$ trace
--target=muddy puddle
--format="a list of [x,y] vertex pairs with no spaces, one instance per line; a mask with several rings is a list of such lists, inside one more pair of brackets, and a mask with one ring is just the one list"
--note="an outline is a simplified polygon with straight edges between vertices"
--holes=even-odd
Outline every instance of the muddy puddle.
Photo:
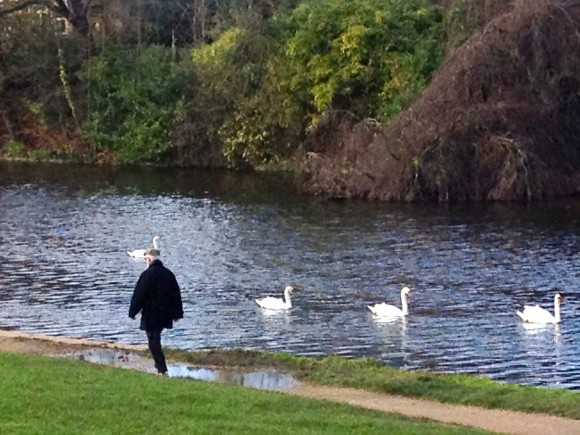
[[[265,370],[245,371],[230,369],[220,369],[205,367],[198,367],[168,362],[168,376],[173,377],[186,378],[211,382],[216,382],[268,390],[281,391],[287,391],[297,387],[299,383],[295,378],[288,374]],[[91,348],[59,356],[65,358],[118,367],[143,371],[154,373],[152,360],[130,351],[111,349],[97,349]]]

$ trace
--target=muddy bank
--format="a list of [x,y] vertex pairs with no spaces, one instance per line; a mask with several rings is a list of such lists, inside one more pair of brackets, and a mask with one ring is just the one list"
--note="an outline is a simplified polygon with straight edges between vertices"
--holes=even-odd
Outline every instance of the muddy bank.
[[4,331],[0,330],[0,350],[38,355],[60,355],[73,352],[82,349],[96,348],[109,349],[137,352],[142,352],[147,350],[146,346],[139,346],[92,340],[81,338],[71,338],[41,335],[14,331]]

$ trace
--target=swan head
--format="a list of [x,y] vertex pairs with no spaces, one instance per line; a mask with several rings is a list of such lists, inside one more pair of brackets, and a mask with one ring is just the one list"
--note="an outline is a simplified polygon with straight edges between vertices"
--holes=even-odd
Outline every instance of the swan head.
[[405,286],[401,291],[401,295],[409,295],[411,293],[411,289],[409,287]]
[[289,286],[286,286],[284,292],[287,293],[292,293],[294,291],[293,287]]
[[554,297],[554,304],[555,306],[559,306],[562,301],[563,303],[564,298],[563,297],[560,293],[556,293]]

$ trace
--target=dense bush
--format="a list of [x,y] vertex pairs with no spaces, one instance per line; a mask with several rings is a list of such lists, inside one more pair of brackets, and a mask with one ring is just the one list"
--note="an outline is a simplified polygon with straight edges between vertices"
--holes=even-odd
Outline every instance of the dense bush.
[[361,118],[370,117],[385,121],[409,105],[428,82],[430,74],[438,65],[442,56],[442,41],[438,40],[441,30],[441,17],[437,9],[428,2],[417,0],[358,0],[347,2],[336,0],[303,2],[291,16],[296,30],[286,44],[287,66],[289,70],[289,85],[293,92],[306,95],[313,109],[310,114],[314,122],[327,111],[334,109],[348,110]]
[[79,96],[71,94],[71,81],[75,82],[75,75],[85,55],[84,44],[74,35],[65,35],[61,33],[61,23],[49,19],[46,15],[35,12],[28,14],[17,14],[1,17],[0,22],[0,147],[12,141],[25,143],[29,148],[42,147],[48,148],[64,145],[67,139],[63,132],[76,129],[75,99]]
[[89,105],[88,117],[83,127],[85,138],[98,146],[98,151],[112,151],[118,153],[125,162],[133,163],[158,161],[161,155],[173,145],[173,131],[184,121],[188,99],[184,92],[187,88],[188,73],[181,64],[176,62],[170,49],[159,46],[149,46],[128,52],[117,47],[109,47],[98,57],[93,58],[86,64],[82,76],[88,89]]
[[361,119],[368,118],[385,121],[409,105],[428,83],[430,75],[442,58],[444,43],[439,40],[442,18],[437,9],[428,2],[417,0],[359,0],[348,2],[337,0],[305,1],[289,14],[280,14],[267,22],[242,29],[230,29],[212,44],[194,49],[192,55],[195,68],[210,94],[203,103],[211,107],[213,100],[222,102],[219,120],[215,120],[230,165],[260,167],[279,162],[290,155],[309,131],[316,126],[321,118],[335,111],[345,111]]

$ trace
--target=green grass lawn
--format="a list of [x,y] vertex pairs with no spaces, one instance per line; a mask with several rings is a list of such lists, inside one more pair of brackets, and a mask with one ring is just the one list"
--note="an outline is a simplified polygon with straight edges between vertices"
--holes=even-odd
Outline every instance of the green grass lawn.
[[303,434],[307,433],[320,434],[454,434],[484,433],[484,432],[414,420],[329,402],[295,397],[279,393],[192,380],[162,377],[141,372],[91,364],[86,362],[0,352],[0,434],[250,434]]

